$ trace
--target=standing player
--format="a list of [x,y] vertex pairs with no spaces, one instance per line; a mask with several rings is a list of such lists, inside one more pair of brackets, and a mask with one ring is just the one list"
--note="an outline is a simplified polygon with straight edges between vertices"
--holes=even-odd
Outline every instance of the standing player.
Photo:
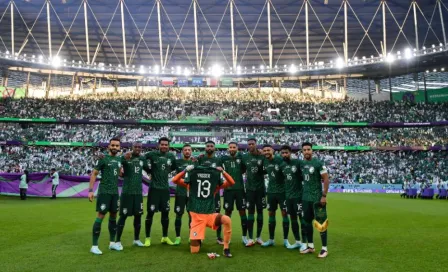
[[[326,205],[327,201],[326,198],[329,186],[329,178],[326,167],[324,166],[322,162],[317,159],[312,157],[312,143],[302,143],[302,151],[304,156],[304,160],[300,161],[301,169],[304,181],[302,202],[303,206],[305,231],[308,244],[306,249],[299,251],[303,254],[312,253],[315,251],[313,241],[313,219],[315,219],[314,223],[319,225],[322,244],[322,249],[317,257],[324,258],[328,255],[327,244],[327,232],[328,220],[321,222],[316,221],[316,214],[318,211],[321,217],[326,218]],[[324,181],[323,192],[322,189],[322,179]]]
[[[192,218],[190,233],[190,237],[191,241],[190,246],[191,253],[199,253],[201,242],[205,237],[205,228],[208,227],[214,229],[224,224],[224,256],[228,257],[232,257],[229,246],[232,230],[231,220],[230,217],[215,212],[215,203],[213,194],[217,194],[220,190],[235,184],[231,176],[220,167],[217,168],[188,166],[185,170],[178,174],[173,178],[173,182],[177,184],[189,188],[190,196],[188,204],[188,209]],[[185,181],[181,179],[186,175],[186,171],[189,171]],[[225,180],[224,184],[221,181],[223,176]]]
[[116,245],[116,250],[123,250],[121,243],[121,238],[127,217],[130,216],[134,216],[134,238],[133,245],[141,247],[145,245],[140,240],[141,219],[143,212],[143,194],[142,185],[143,175],[142,171],[145,170],[149,175],[150,170],[147,162],[145,158],[141,156],[142,147],[142,143],[134,143],[131,158],[127,160],[123,157],[121,161],[123,168],[123,173],[124,181],[120,201],[120,216],[118,222]]
[[248,219],[247,224],[249,239],[246,245],[248,247],[255,245],[253,237],[255,210],[257,211],[257,234],[256,243],[262,246],[263,242],[260,236],[261,236],[263,225],[263,211],[266,207],[266,190],[264,181],[263,166],[263,161],[264,157],[258,151],[256,141],[254,138],[248,140],[249,153],[242,155],[242,161],[246,169],[246,206],[248,210]]
[[51,199],[56,199],[56,190],[59,184],[59,173],[55,171],[57,170],[54,168],[52,168],[50,174],[51,179],[52,177],[52,195]]
[[[173,245],[180,245],[181,241],[180,232],[181,232],[182,218],[183,215],[188,202],[188,193],[186,188],[178,185],[176,186],[175,201],[175,210],[176,216],[175,223],[176,239]],[[192,149],[190,145],[187,144],[183,146],[182,151],[183,158],[176,161],[177,168],[175,172],[179,173],[183,171],[189,165],[193,165],[194,163],[191,157],[192,153]],[[190,215],[189,216],[190,219]]]
[[147,216],[145,222],[145,234],[146,232],[145,246],[148,247],[151,245],[151,239],[150,237],[154,214],[159,211],[161,212],[162,236],[161,243],[164,244],[173,245],[173,242],[168,237],[170,202],[169,180],[168,179],[169,174],[177,168],[175,156],[171,153],[169,153],[169,138],[163,137],[158,140],[158,146],[159,150],[147,153],[145,157],[150,165],[151,173],[151,186],[148,194],[147,209]]
[[108,149],[109,153],[97,162],[97,164],[94,169],[90,178],[88,199],[91,203],[94,198],[93,187],[99,173],[101,173],[101,180],[99,186],[97,198],[96,210],[98,213],[93,226],[93,245],[90,252],[97,255],[101,255],[102,253],[98,247],[98,241],[101,230],[101,225],[106,213],[109,213],[109,225],[108,225],[110,236],[110,242],[109,249],[116,250],[115,244],[116,226],[116,217],[119,205],[118,178],[121,166],[121,157],[117,156],[117,155],[120,150],[120,139],[114,138],[109,141]]
[[[302,239],[305,239],[303,223],[302,208],[302,176],[300,167],[300,163],[298,159],[291,159],[291,154],[292,150],[290,146],[286,145],[281,147],[281,155],[284,162],[282,166],[282,172],[285,179],[285,189],[286,205],[287,213],[289,214],[291,223],[291,228],[296,242],[287,248],[290,249],[297,249],[302,247],[302,243],[300,237],[298,218],[298,216],[300,220],[302,225]],[[307,249],[304,244],[302,250]]]
[[238,146],[236,142],[229,142],[228,149],[229,155],[224,156],[220,159],[224,168],[230,175],[233,179],[236,184],[224,190],[224,204],[225,214],[230,217],[232,213],[235,203],[241,219],[242,233],[243,233],[242,240],[243,244],[246,245],[248,241],[247,240],[247,219],[245,201],[245,193],[243,181],[243,173],[246,171],[245,166],[242,162],[242,157],[240,153],[238,153]]
[[[216,157],[215,154],[215,143],[212,141],[207,141],[206,144],[205,154],[198,157],[198,165],[203,166],[211,167],[214,168],[218,167],[222,167],[222,163],[220,159],[221,158]],[[220,196],[220,192],[218,192],[215,196],[215,212],[218,213],[220,212],[221,208]],[[223,240],[221,236],[221,226],[219,226],[216,231],[217,235],[217,243],[221,245],[223,245]]]
[[281,167],[283,163],[282,157],[274,156],[274,150],[271,145],[263,145],[263,151],[265,156],[264,167],[269,181],[267,193],[268,204],[269,220],[269,231],[270,239],[261,245],[264,247],[273,246],[274,244],[274,238],[276,223],[276,210],[279,205],[282,214],[283,222],[284,244],[285,248],[290,246],[288,241],[289,227],[289,219],[286,212],[285,189],[285,182]]

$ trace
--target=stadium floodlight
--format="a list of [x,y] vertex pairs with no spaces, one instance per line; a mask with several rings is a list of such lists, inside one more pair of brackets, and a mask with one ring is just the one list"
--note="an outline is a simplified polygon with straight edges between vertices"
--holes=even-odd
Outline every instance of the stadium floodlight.
[[218,78],[222,75],[222,68],[218,65],[216,64],[212,66],[211,73],[212,76]]
[[404,55],[405,59],[411,59],[413,56],[412,52],[410,48],[406,48],[404,51]]
[[191,76],[190,75],[191,73],[189,69],[187,68],[185,68],[184,73],[185,77]]
[[160,69],[159,65],[155,65],[153,71],[155,74],[159,74],[160,70]]
[[61,64],[61,60],[59,56],[56,56],[52,58],[51,61],[51,65],[56,68],[60,66]]
[[289,69],[289,71],[292,75],[293,74],[297,72],[297,67],[293,64],[292,63]]
[[263,73],[264,71],[264,67],[265,69],[264,65],[260,65],[260,72]]
[[236,74],[241,74],[241,66],[237,66],[236,72],[238,73]]
[[393,54],[389,53],[386,58],[386,62],[391,63],[393,63],[395,60],[395,56]]
[[41,55],[39,55],[38,60],[39,63],[43,63],[43,56]]
[[445,68],[441,68],[441,71],[444,72],[445,70]]
[[342,58],[337,58],[335,61],[336,68],[341,69],[345,66],[344,61]]
[[141,65],[139,71],[140,74],[144,74],[145,72],[144,67],[145,66]]
[[437,72],[437,69],[433,69],[433,72]]
[[181,74],[181,66],[177,66],[176,69],[176,74]]

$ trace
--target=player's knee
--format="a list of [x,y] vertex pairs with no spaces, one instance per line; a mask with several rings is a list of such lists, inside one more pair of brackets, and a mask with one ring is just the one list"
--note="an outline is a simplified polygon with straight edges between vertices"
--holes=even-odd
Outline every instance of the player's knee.
[[109,214],[110,218],[117,218],[117,213],[116,212],[114,213],[110,213],[110,216]]
[[242,216],[246,216],[246,212],[243,208],[242,210],[239,210],[239,215]]
[[105,215],[106,214],[98,213],[97,217],[101,219],[104,219]]
[[286,211],[284,210],[281,211],[282,217],[287,217],[288,216]]
[[232,210],[226,210],[225,213],[225,215],[230,217],[232,213]]
[[182,217],[184,213],[178,212],[176,212],[176,219],[178,219],[182,218]]
[[154,216],[154,212],[148,212],[146,216],[147,219],[152,219]]
[[[200,246],[199,241],[195,240],[193,240],[191,241],[190,250],[192,254],[196,254],[199,253],[200,249]],[[193,245],[193,241],[197,241],[198,242],[197,245]]]
[[263,209],[258,209],[257,212],[258,215],[263,215]]
[[269,211],[268,214],[270,216],[275,216],[275,211]]

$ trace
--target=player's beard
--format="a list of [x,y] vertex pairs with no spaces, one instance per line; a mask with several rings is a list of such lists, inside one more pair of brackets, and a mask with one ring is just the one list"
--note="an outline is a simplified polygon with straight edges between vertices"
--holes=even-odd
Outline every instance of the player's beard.
[[235,151],[229,151],[230,154],[233,158],[235,156],[237,152]]
[[211,156],[212,154],[213,156],[214,151],[215,150],[206,150],[206,153]]
[[304,157],[306,160],[311,160],[312,156],[311,154],[305,154]]
[[190,160],[191,156],[192,155],[185,156],[184,154],[184,160]]
[[116,155],[118,152],[118,150],[116,149],[111,149],[109,150],[112,155]]

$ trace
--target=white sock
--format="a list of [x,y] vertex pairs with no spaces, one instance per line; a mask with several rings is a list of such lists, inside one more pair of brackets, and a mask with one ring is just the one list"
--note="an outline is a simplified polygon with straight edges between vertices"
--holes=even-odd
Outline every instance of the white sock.
[[296,244],[302,244],[302,242],[300,241],[296,241]]
[[288,239],[284,239],[284,243],[285,242],[289,243]]
[[244,240],[247,239],[247,236],[242,236],[243,241]]
[[98,246],[94,246],[93,244],[92,249],[98,249]]
[[114,244],[116,242],[110,242],[110,246]]
[[121,245],[121,242],[117,242],[114,244]]
[[326,246],[324,247],[323,245],[322,250],[328,251]]
[[176,237],[176,239],[180,239],[182,237]]
[[139,242],[139,240],[134,240],[134,243]]
[[315,249],[314,248],[314,243],[308,243],[308,247],[311,248]]

